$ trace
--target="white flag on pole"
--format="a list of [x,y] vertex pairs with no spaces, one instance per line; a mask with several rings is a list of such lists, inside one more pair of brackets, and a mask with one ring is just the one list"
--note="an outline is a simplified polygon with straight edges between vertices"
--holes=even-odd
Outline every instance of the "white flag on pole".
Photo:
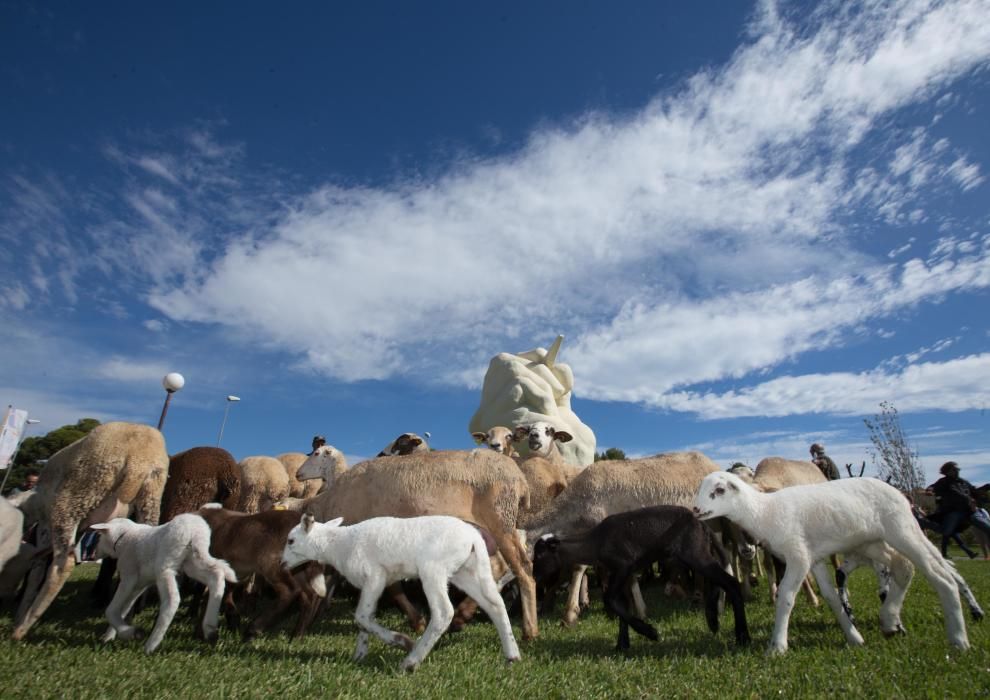
[[28,411],[9,407],[0,432],[0,471],[8,468],[18,448],[28,416]]

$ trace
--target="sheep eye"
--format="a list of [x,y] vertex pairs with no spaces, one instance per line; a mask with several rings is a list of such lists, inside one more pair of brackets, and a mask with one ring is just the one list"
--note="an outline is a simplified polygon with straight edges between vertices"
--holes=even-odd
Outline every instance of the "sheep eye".
[[721,486],[717,486],[719,487],[716,487],[715,492],[717,495],[722,495],[725,493],[725,489]]
[[289,538],[287,541],[287,544],[291,546],[292,545],[294,544],[294,540],[293,538]]

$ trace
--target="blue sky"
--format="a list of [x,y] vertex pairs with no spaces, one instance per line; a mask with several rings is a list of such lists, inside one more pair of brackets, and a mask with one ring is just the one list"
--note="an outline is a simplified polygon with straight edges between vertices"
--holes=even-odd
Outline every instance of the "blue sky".
[[354,458],[375,453],[401,431],[431,431],[434,448],[466,448],[487,360],[498,351],[525,351],[566,335],[560,358],[575,370],[575,410],[600,442],[636,455],[694,447],[724,464],[778,454],[803,458],[811,441],[824,441],[837,463],[870,461],[863,419],[893,401],[930,477],[951,457],[972,481],[990,481],[990,312],[990,138],[990,5],[985,1],[895,1],[883,3],[538,3],[324,4],[286,9],[266,5],[5,3],[0,8],[0,253],[0,319],[6,336],[0,400],[29,410],[43,431],[85,416],[155,423],[164,397],[161,376],[179,370],[188,382],[172,403],[164,434],[171,452],[216,441],[226,394],[237,394],[222,441],[237,457],[303,449],[317,432]]

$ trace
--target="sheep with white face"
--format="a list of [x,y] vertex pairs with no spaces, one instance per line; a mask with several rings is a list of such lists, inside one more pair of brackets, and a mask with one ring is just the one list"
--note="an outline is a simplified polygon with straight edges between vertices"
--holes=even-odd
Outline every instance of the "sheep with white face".
[[[940,596],[948,639],[956,648],[967,649],[969,645],[959,598],[959,591],[950,566],[923,534],[902,494],[887,484],[875,479],[850,479],[805,486],[795,486],[773,493],[761,493],[733,474],[717,472],[708,475],[702,482],[695,500],[694,512],[703,520],[721,516],[735,523],[755,537],[786,564],[786,571],[778,592],[774,630],[770,645],[770,653],[784,653],[788,647],[788,622],[799,586],[810,570],[815,576],[822,594],[834,612],[850,644],[862,645],[864,641],[844,607],[831,580],[825,558],[834,553],[860,554],[871,559],[887,559],[887,546],[893,548],[921,570]],[[886,634],[903,631],[900,612],[913,572],[908,565],[891,570],[890,592],[881,606],[881,628]]]
[[[455,614],[446,590],[451,582],[477,601],[493,622],[499,634],[506,659],[511,663],[520,657],[505,608],[492,574],[488,550],[479,529],[457,518],[446,516],[426,516],[410,518],[376,517],[345,527],[341,526],[342,518],[319,524],[308,513],[289,535],[281,560],[291,569],[306,561],[315,561],[330,565],[361,591],[355,618],[360,628],[354,658],[361,661],[367,653],[369,634],[373,634],[388,644],[401,647],[410,652],[400,665],[403,670],[415,670],[449,626]],[[430,621],[424,634],[415,644],[407,636],[384,628],[374,618],[378,600],[387,585],[408,578],[420,578],[430,609]]]

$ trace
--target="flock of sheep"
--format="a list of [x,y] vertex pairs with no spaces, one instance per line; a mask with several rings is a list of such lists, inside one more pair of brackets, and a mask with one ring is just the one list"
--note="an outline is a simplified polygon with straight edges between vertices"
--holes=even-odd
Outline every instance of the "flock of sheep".
[[[718,593],[723,590],[734,611],[736,643],[749,642],[744,605],[757,543],[781,562],[771,652],[786,652],[788,620],[797,594],[812,573],[851,645],[862,643],[843,582],[855,566],[872,564],[881,588],[880,624],[885,635],[904,631],[899,615],[915,566],[940,596],[949,642],[962,649],[969,647],[959,596],[963,595],[975,620],[984,615],[964,580],[921,532],[903,495],[880,480],[859,477],[828,483],[813,464],[768,457],[753,471],[725,472],[700,452],[674,452],[641,459],[601,461],[582,469],[566,463],[557,446],[572,438],[545,422],[473,433],[482,449],[434,452],[415,434],[400,435],[379,457],[348,468],[342,452],[327,444],[311,452],[245,458],[239,465],[224,449],[197,447],[168,458],[162,433],[145,425],[108,422],[50,458],[37,486],[14,505],[0,498],[0,587],[19,584],[23,591],[12,638],[22,640],[52,602],[73,570],[77,538],[89,528],[102,531],[96,554],[118,564],[120,583],[106,612],[110,626],[104,639],[139,637],[126,618],[144,590],[155,585],[160,599],[159,615],[144,649],[158,648],[179,605],[179,574],[202,583],[208,598],[201,628],[204,640],[216,639],[221,609],[230,624],[239,625],[242,589],[268,585],[276,601],[244,631],[251,638],[297,610],[296,636],[303,634],[340,576],[361,591],[355,618],[359,628],[355,659],[367,654],[369,634],[409,651],[402,668],[416,669],[446,629],[462,626],[480,605],[495,625],[506,660],[520,658],[500,590],[514,579],[521,601],[523,640],[537,637],[537,589],[569,583],[564,622],[574,624],[587,597],[586,567],[596,566],[605,585],[604,605],[619,618],[618,648],[629,648],[629,629],[656,640],[637,583],[640,572],[656,564],[694,574],[710,629],[718,631]],[[422,635],[418,641],[380,626],[373,615],[382,593],[391,596]],[[428,625],[398,584],[405,579],[419,579],[429,606]],[[38,523],[38,543],[20,543],[24,524]],[[826,558],[837,553],[845,556],[834,585]],[[450,583],[468,595],[455,610],[447,594]],[[521,441],[530,449],[525,459],[514,452]]]

